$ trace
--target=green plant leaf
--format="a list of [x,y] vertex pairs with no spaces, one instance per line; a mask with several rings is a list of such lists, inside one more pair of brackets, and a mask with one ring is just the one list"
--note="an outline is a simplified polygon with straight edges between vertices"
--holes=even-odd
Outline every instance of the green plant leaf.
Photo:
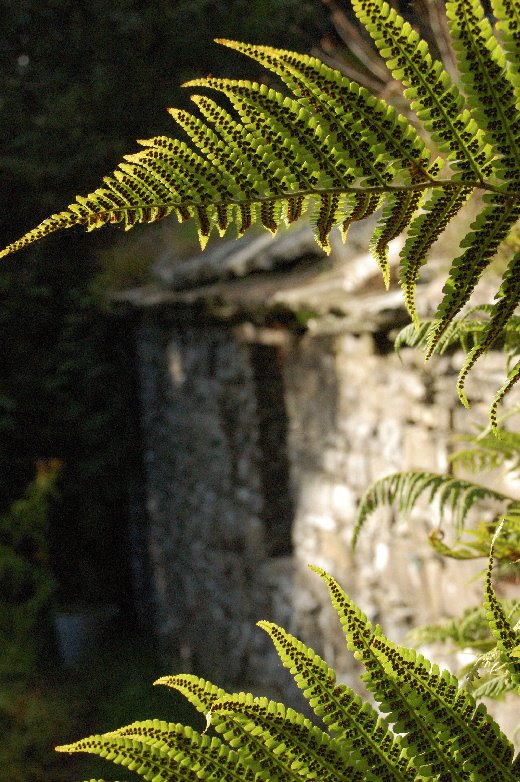
[[401,514],[409,514],[422,495],[426,495],[429,502],[438,499],[441,518],[448,509],[454,518],[455,529],[459,533],[463,530],[467,515],[471,508],[479,502],[490,500],[511,505],[515,504],[514,499],[502,493],[479,484],[452,476],[427,472],[409,471],[386,476],[373,483],[365,493],[359,505],[357,518],[353,533],[352,546],[355,548],[362,528],[369,517],[378,507],[396,504]]

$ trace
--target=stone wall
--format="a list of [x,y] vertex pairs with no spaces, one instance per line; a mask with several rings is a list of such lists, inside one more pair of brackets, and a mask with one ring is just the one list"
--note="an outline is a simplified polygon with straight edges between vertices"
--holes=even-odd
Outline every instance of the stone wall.
[[[293,344],[287,355],[284,377],[290,424],[290,448],[293,484],[296,502],[293,532],[295,579],[294,600],[297,632],[348,678],[352,670],[352,657],[347,654],[337,619],[327,602],[324,586],[306,567],[311,562],[331,572],[374,622],[380,622],[393,639],[400,642],[411,627],[456,614],[481,600],[482,582],[471,580],[482,567],[481,562],[457,562],[439,557],[427,543],[427,535],[439,522],[437,511],[426,503],[415,510],[410,519],[395,523],[392,510],[380,510],[366,526],[354,556],[350,544],[358,504],[368,486],[379,477],[401,470],[447,471],[448,455],[453,448],[454,421],[459,419],[459,404],[453,387],[460,355],[433,360],[427,369],[420,354],[406,349],[402,364],[393,352],[380,354],[374,335],[350,333],[318,338],[307,336]],[[499,377],[500,356],[494,356],[473,376],[474,410],[464,421],[468,432],[471,420],[484,420],[488,401]]]
[[[435,510],[427,505],[395,524],[391,511],[382,511],[369,522],[355,557],[349,549],[359,498],[373,479],[402,469],[446,470],[454,431],[469,430],[472,420],[485,420],[490,395],[501,384],[501,355],[493,355],[472,374],[469,385],[473,406],[469,417],[455,397],[455,379],[461,356],[442,356],[426,366],[420,353],[405,349],[402,363],[390,347],[395,328],[403,322],[402,309],[385,304],[395,300],[392,293],[382,296],[369,284],[341,296],[343,310],[338,310],[338,267],[334,264],[311,274],[300,241],[297,268],[286,268],[277,276],[280,252],[272,267],[261,252],[263,276],[251,280],[250,264],[245,275],[226,273],[233,278],[215,286],[210,263],[204,267],[209,284],[200,290],[180,283],[181,292],[146,292],[133,299],[142,312],[136,339],[141,376],[148,535],[157,626],[167,651],[193,670],[226,686],[272,692],[296,702],[290,680],[256,622],[260,617],[277,622],[315,648],[351,683],[356,672],[322,582],[306,568],[312,562],[331,572],[369,615],[399,642],[412,626],[454,614],[481,600],[481,583],[471,580],[482,565],[447,561],[438,557],[427,543],[427,532],[438,523]],[[323,290],[332,292],[325,313],[315,302],[327,300]]]
[[291,558],[292,502],[289,487],[283,391],[273,403],[273,392],[280,388],[281,376],[276,364],[275,350],[234,338],[232,331],[217,323],[200,321],[185,307],[172,318],[168,310],[149,313],[138,330],[137,345],[141,377],[149,557],[152,575],[155,622],[166,653],[174,659],[180,654],[186,666],[230,687],[240,682],[262,681],[267,658],[272,666],[275,658],[267,639],[254,625],[259,618],[274,616],[269,603],[277,603],[276,618],[288,615],[290,599],[282,590]]

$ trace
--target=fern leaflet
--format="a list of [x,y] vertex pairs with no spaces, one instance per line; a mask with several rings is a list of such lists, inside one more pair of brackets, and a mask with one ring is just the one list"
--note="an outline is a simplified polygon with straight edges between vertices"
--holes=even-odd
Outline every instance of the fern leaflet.
[[462,479],[435,473],[410,471],[387,476],[375,482],[365,493],[361,501],[353,534],[352,545],[356,546],[361,530],[369,516],[380,506],[397,504],[401,513],[408,514],[415,505],[421,495],[425,494],[429,501],[438,500],[441,518],[448,508],[453,515],[457,532],[462,530],[468,513],[475,504],[484,500],[491,500],[505,504],[509,507],[514,507],[515,501],[510,497],[481,485]]
[[[517,654],[520,641],[520,634],[514,630],[509,621],[502,606],[496,596],[492,584],[492,568],[496,542],[501,531],[500,526],[496,532],[492,543],[485,581],[485,600],[484,605],[487,610],[487,617],[490,629],[496,641],[501,658],[508,671],[513,684],[517,689],[520,694],[520,661]],[[518,519],[518,528],[520,531],[520,513]]]

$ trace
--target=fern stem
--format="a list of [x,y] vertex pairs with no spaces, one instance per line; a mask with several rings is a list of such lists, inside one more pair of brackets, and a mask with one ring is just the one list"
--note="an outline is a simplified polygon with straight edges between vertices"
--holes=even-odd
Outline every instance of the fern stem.
[[[507,196],[508,201],[513,202],[520,199],[520,191],[516,191],[504,193],[501,189],[485,182],[464,180],[458,181],[448,179],[413,183],[408,185],[354,186],[342,185],[337,187],[315,188],[309,188],[262,196],[256,195],[250,198],[236,198],[212,199],[173,201],[153,204],[154,209],[174,208],[217,206],[223,202],[227,205],[236,205],[240,206],[247,202],[256,203],[268,203],[291,198],[297,198],[309,196],[323,196],[348,193],[359,194],[373,194],[400,193],[423,191],[433,188],[447,188],[460,190],[469,188],[487,191]],[[118,207],[119,212],[136,210],[136,205],[129,205]],[[115,210],[106,210],[108,214]],[[100,215],[105,214],[101,210]]]

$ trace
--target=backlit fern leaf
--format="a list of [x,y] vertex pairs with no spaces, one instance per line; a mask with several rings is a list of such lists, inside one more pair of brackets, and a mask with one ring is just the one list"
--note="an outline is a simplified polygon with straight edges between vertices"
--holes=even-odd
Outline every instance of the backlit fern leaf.
[[407,239],[401,252],[400,280],[404,295],[406,306],[413,320],[414,327],[419,328],[419,320],[415,303],[415,291],[421,267],[426,263],[428,251],[450,222],[465,204],[473,191],[468,188],[451,188],[447,187],[440,190],[435,190],[429,199],[423,206],[421,213],[414,217],[409,226]]
[[[464,351],[468,352],[480,343],[482,334],[488,330],[489,316],[493,311],[492,305],[476,305],[465,310],[464,314],[453,319],[439,340],[435,349],[437,353],[442,353],[452,346],[460,344]],[[429,335],[436,327],[439,321],[424,320],[416,329],[413,324],[403,327],[397,336],[394,344],[395,350],[399,353],[403,346],[416,347],[427,347]],[[520,353],[520,316],[512,315],[504,329],[503,336],[506,356],[512,358]]]
[[[237,782],[244,780],[251,782],[257,778],[257,772],[252,768],[241,763],[237,754],[224,745],[218,738],[201,735],[188,726],[177,724],[169,725],[153,720],[144,723],[138,723],[134,729],[132,725],[111,733],[93,736],[71,744],[58,747],[57,751],[70,753],[85,752],[97,755],[136,772],[149,782],[171,782],[174,767],[176,779],[183,780],[192,779],[193,771],[206,780],[226,780]],[[131,737],[127,738],[124,732],[128,732]],[[132,736],[135,729],[137,739]]]
[[[119,222],[127,229],[136,224],[154,222],[172,214],[195,222],[202,248],[214,230],[223,235],[234,225],[239,235],[258,223],[274,234],[282,223],[292,223],[306,213],[320,247],[330,252],[330,231],[337,226],[345,238],[350,223],[383,209],[370,245],[387,285],[389,280],[388,243],[409,227],[409,235],[402,252],[400,277],[408,310],[418,326],[415,293],[418,276],[431,247],[470,196],[483,194],[484,206],[461,242],[462,253],[453,261],[429,338],[427,356],[431,355],[471,295],[500,245],[512,230],[520,215],[519,14],[515,0],[491,0],[498,36],[484,13],[481,0],[449,0],[446,5],[450,34],[458,59],[459,83],[455,83],[441,63],[432,59],[427,42],[387,3],[380,0],[353,0],[352,8],[372,38],[396,80],[400,81],[417,121],[410,122],[387,103],[314,58],[284,50],[220,40],[224,44],[256,60],[280,78],[291,94],[285,94],[262,84],[213,77],[191,81],[188,86],[214,90],[226,97],[231,109],[224,109],[206,95],[193,95],[198,114],[172,108],[169,112],[187,138],[183,141],[162,136],[141,142],[144,149],[127,157],[99,189],[52,216],[0,252],[0,258],[57,231],[81,224],[88,230]],[[464,403],[464,379],[475,361],[502,336],[519,302],[518,258],[512,260],[490,316],[489,329],[461,372],[458,389]],[[520,376],[517,364],[494,399],[491,415]]]
[[[273,747],[264,741],[265,736],[259,735],[259,731],[252,731],[249,723],[234,717],[232,712],[227,712],[225,708],[217,708],[217,704],[229,701],[233,696],[209,682],[193,675],[164,676],[154,684],[164,684],[182,693],[205,717],[207,721],[207,730],[210,726],[218,732],[233,749],[238,750],[243,761],[256,764],[260,762],[264,773],[268,772],[270,780],[282,780],[290,778],[291,773],[287,765],[285,756],[281,757],[273,751]],[[301,716],[294,712],[297,717]]]
[[484,10],[480,0],[456,0],[447,5],[448,22],[458,60],[462,83],[468,96],[468,101],[480,125],[485,131],[484,138],[491,144],[496,158],[493,165],[500,167],[500,176],[515,183],[519,179],[520,163],[520,118],[516,106],[518,97],[506,68],[506,58],[494,34],[490,23],[484,15]]
[[486,352],[496,341],[498,337],[502,336],[507,325],[520,302],[520,252],[518,252],[511,261],[504,275],[502,285],[497,295],[498,300],[492,311],[489,321],[478,342],[469,354],[460,372],[457,385],[460,400],[467,406],[467,400],[464,390],[465,380],[470,370],[480,356]]
[[354,0],[353,7],[362,23],[370,34],[396,80],[401,81],[405,87],[404,95],[410,102],[412,109],[441,150],[445,151],[454,169],[465,174],[470,174],[478,179],[488,176],[491,172],[490,166],[491,150],[483,139],[483,134],[465,104],[464,98],[444,69],[441,63],[432,59],[426,42],[420,39],[418,34],[388,3],[377,0]]
[[[449,277],[444,288],[445,295],[438,308],[436,316],[438,322],[429,334],[427,357],[432,355],[444,331],[469,300],[473,291],[501,242],[516,223],[520,214],[520,202],[506,197],[484,196],[484,202],[488,204],[481,212],[472,224],[470,232],[463,240],[459,246],[467,248],[464,253],[456,258],[452,264]],[[497,329],[496,336],[502,333]]]
[[462,760],[466,778],[479,779],[488,782],[514,782],[515,777],[511,770],[513,755],[513,746],[501,732],[497,724],[490,720],[483,705],[477,705],[473,697],[459,686],[458,680],[446,671],[441,671],[434,665],[413,650],[398,646],[379,637],[373,640],[374,653],[381,661],[387,673],[402,684],[404,697],[415,703],[419,692],[421,697],[421,705],[426,707],[423,717],[427,726],[434,732],[446,730],[449,737],[450,749],[454,756]]
[[345,742],[349,751],[362,768],[368,780],[404,780],[408,778],[406,769],[410,765],[402,755],[403,749],[398,739],[393,736],[375,710],[345,685],[337,685],[334,671],[311,649],[281,628],[269,622],[259,622],[260,626],[269,634],[285,667],[289,668],[297,684],[315,712],[323,721],[327,728],[338,741]]
[[520,405],[512,408],[500,420],[501,427],[493,429],[491,426],[474,436],[462,436],[456,439],[470,443],[467,447],[461,448],[451,454],[450,459],[454,465],[463,467],[475,473],[480,472],[488,472],[503,467],[507,467],[508,471],[512,473],[520,471],[520,433],[503,427],[508,419],[520,414]]
[[[512,682],[520,695],[520,660],[517,653],[520,642],[520,633],[515,631],[494,591],[492,581],[492,568],[496,542],[501,531],[500,527],[496,533],[492,545],[485,580],[485,598],[484,605],[487,610],[487,617],[490,629],[496,641],[502,662],[506,666]],[[520,512],[518,518],[518,528],[520,531]]]
[[[464,679],[464,687],[472,693],[473,697],[477,700],[487,697],[498,699],[506,693],[515,691],[518,687],[513,683],[511,675],[504,663],[503,656],[497,646],[490,630],[485,606],[476,606],[465,610],[461,616],[435,624],[421,626],[412,630],[407,636],[408,642],[415,647],[440,642],[449,643],[449,649],[461,651],[466,655],[470,651],[475,654],[475,660],[463,667],[458,676]],[[512,600],[499,600],[509,623],[514,627],[517,622],[520,630],[520,602]]]
[[[348,645],[366,669],[363,680],[378,702],[379,712],[343,684],[337,682],[335,672],[314,651],[273,623],[261,621],[260,626],[271,636],[283,664],[288,668],[321,721],[320,726],[283,704],[247,693],[227,694],[221,688],[193,675],[164,676],[156,682],[179,689],[207,719],[206,730],[201,734],[191,728],[155,720],[136,722],[114,731],[57,748],[66,753],[90,752],[132,770],[150,782],[299,782],[317,780],[360,782],[499,782],[514,782],[516,775],[511,746],[483,706],[477,707],[472,697],[459,689],[458,681],[412,651],[393,645],[367,618],[325,571],[312,567],[328,585],[332,601],[345,630]],[[207,735],[215,727],[220,737]],[[492,608],[493,623],[497,622],[497,611]]]
[[[480,355],[499,339],[503,340],[503,349],[507,363],[520,354],[520,317],[514,314],[517,296],[516,289],[520,282],[520,274],[518,270],[518,258],[516,255],[506,273],[497,305],[480,305],[468,308],[463,315],[454,317],[442,332],[439,331],[440,320],[428,320],[416,325],[411,324],[402,328],[395,340],[394,347],[399,354],[403,346],[418,347],[428,347],[433,333],[438,333],[434,351],[441,354],[454,345],[460,344],[464,351],[469,354],[459,376],[459,394],[465,399],[463,386],[468,373]],[[491,427],[495,434],[502,434],[498,427],[498,406],[506,394],[517,381],[520,375],[520,362],[516,362],[508,371],[505,383],[496,393],[489,414]],[[413,292],[409,288],[409,295],[413,298]]]
[[491,0],[491,5],[496,21],[496,27],[500,34],[508,60],[507,67],[516,90],[520,90],[520,10],[516,0]]
[[327,584],[333,605],[339,616],[348,646],[358,661],[365,667],[366,671],[361,678],[378,703],[380,711],[386,715],[387,721],[393,725],[393,730],[403,735],[401,740],[407,748],[409,756],[414,757],[422,778],[439,780],[464,779],[469,778],[464,772],[460,760],[450,751],[449,743],[442,733],[431,731],[422,712],[422,705],[419,698],[415,702],[406,698],[402,686],[402,682],[397,682],[388,676],[380,658],[374,651],[375,640],[379,638],[386,640],[379,627],[373,628],[364,615],[333,578],[320,568],[311,567]]
[[214,706],[213,712],[219,715],[227,715],[236,724],[242,727],[246,734],[262,741],[266,748],[268,755],[278,757],[287,769],[285,779],[292,773],[300,776],[315,776],[321,780],[329,780],[333,782],[340,777],[357,782],[364,782],[367,778],[356,766],[355,758],[349,750],[348,746],[333,738],[312,723],[302,715],[280,703],[269,701],[265,698],[256,698],[249,693],[240,693],[235,695],[219,699]]

